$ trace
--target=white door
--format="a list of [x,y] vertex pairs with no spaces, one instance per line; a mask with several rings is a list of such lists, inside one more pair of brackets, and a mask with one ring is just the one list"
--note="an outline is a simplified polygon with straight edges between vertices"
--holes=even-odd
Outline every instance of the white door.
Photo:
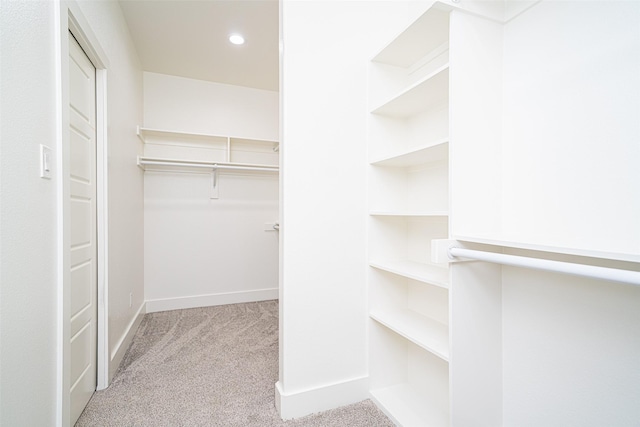
[[69,73],[70,173],[70,263],[71,267],[70,354],[70,386],[71,426],[75,423],[96,389],[97,375],[96,363],[97,359],[97,267],[96,170],[96,91],[95,68],[81,48],[71,33],[69,33]]

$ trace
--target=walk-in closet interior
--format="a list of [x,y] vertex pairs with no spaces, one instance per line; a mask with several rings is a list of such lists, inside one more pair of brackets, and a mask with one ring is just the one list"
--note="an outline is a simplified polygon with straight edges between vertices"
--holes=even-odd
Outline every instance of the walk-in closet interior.
[[144,121],[137,130],[144,147],[137,163],[144,169],[145,221],[145,293],[147,312],[278,298],[278,149],[278,97],[276,92],[208,82],[153,73],[144,73]]
[[[279,146],[278,2],[150,2],[124,1],[120,5],[142,65],[143,117],[135,129],[141,144],[136,162],[144,172],[144,293],[147,312],[251,301],[278,299]],[[246,43],[235,45],[228,38],[236,33],[247,38]]]
[[[70,30],[98,71],[98,233],[97,360],[98,389],[109,385],[145,313],[257,301],[278,300],[279,367],[272,400],[283,421],[370,399],[395,425],[407,427],[640,426],[640,1],[630,0],[427,0],[92,1],[30,2],[18,0],[2,3],[3,52],[22,36],[35,68],[17,68],[3,60],[2,188],[2,402],[1,425],[68,425],[70,388],[74,383],[68,359],[68,326],[70,277],[60,272],[67,259],[58,253],[68,238],[62,196],[66,194],[65,110],[59,110],[69,89],[58,81],[68,74],[68,54],[59,38]],[[40,143],[54,149],[53,180],[33,178]],[[10,104],[37,106],[28,125]],[[246,28],[245,45],[229,46],[228,35]],[[251,39],[249,27],[268,26],[260,40]],[[9,241],[40,250],[34,254],[11,249]],[[27,274],[22,269],[34,255],[43,260]],[[17,135],[28,144],[4,143]],[[41,360],[21,357],[39,353]]]

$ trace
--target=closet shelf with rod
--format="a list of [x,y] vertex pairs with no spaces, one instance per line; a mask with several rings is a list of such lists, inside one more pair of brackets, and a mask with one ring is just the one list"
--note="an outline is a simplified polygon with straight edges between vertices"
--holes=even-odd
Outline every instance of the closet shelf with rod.
[[192,168],[212,170],[248,171],[261,172],[278,172],[280,167],[269,165],[226,163],[222,162],[212,162],[189,160],[166,159],[142,157],[138,156],[138,165],[145,170],[149,169],[176,168]]
[[246,171],[248,167],[276,167],[279,163],[279,142],[275,140],[258,139],[235,136],[228,136],[148,128],[138,126],[137,135],[144,144],[144,154],[142,158],[155,161],[186,163],[194,164],[200,162],[231,166],[235,165],[242,166]]
[[165,159],[142,157],[138,156],[137,165],[144,170],[163,171],[177,171],[192,172],[195,170],[201,170],[211,173],[211,186],[210,199],[219,199],[219,180],[218,175],[220,171],[241,173],[245,172],[258,173],[279,173],[279,167],[268,165],[234,164],[219,162],[195,161],[189,160]]
[[278,141],[187,132],[146,128],[138,126],[137,135],[144,144],[143,155],[137,157],[137,165],[145,171],[164,172],[174,172],[193,173],[197,171],[211,174],[211,189],[210,198],[215,199],[219,198],[219,173],[271,175],[279,173],[279,164]]
[[556,272],[565,274],[617,282],[640,286],[640,272],[636,271],[570,262],[565,262],[525,256],[519,256],[492,252],[490,251],[476,250],[451,246],[448,251],[449,257],[453,260],[463,259],[484,261],[499,264],[534,269]]

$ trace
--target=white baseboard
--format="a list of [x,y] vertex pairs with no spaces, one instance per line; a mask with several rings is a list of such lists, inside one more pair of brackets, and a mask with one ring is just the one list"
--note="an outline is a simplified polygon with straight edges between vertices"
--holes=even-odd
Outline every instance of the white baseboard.
[[366,376],[338,383],[330,384],[323,386],[291,393],[284,393],[280,381],[275,384],[275,403],[282,419],[287,420],[300,417],[354,403],[364,400],[369,398],[369,378]]
[[146,305],[147,313],[183,309],[212,306],[271,300],[278,299],[279,290],[276,287],[271,289],[262,289],[256,290],[192,296],[172,298],[147,300]]
[[126,352],[132,341],[134,336],[138,329],[146,312],[146,304],[143,302],[118,342],[111,352],[110,355],[109,365],[108,382],[110,384]]

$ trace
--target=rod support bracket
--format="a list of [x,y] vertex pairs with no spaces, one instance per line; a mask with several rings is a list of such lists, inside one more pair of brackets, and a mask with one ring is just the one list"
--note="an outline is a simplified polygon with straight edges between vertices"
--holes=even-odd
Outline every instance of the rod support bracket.
[[218,169],[214,168],[211,173],[212,181],[211,189],[210,194],[210,199],[219,199],[219,182]]
[[453,257],[449,252],[449,248],[458,246],[459,244],[457,240],[449,239],[435,239],[431,241],[431,261],[435,263],[450,263],[461,262],[458,258]]

